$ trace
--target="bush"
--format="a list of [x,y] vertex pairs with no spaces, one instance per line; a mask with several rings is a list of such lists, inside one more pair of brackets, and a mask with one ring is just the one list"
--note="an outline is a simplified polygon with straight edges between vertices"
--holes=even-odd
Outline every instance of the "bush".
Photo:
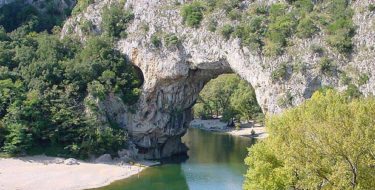
[[212,19],[211,19],[208,24],[208,30],[212,32],[215,32],[217,27],[218,23],[216,20]]
[[347,75],[347,74],[343,72],[344,73],[341,73],[340,77],[340,81],[343,83],[341,84],[348,85],[350,84],[352,79],[348,76]]
[[219,0],[218,2],[217,0],[216,6],[217,4],[217,8],[223,9],[226,13],[228,13],[234,9],[239,8],[239,2],[240,4],[241,0]]
[[94,123],[88,124],[86,128],[82,131],[81,136],[82,142],[78,143],[74,143],[67,148],[75,155],[82,158],[86,158],[91,155],[95,155],[98,156],[107,153],[114,155],[117,155],[117,151],[125,147],[127,143],[128,138],[127,134],[123,129],[119,128],[114,128],[107,126],[101,126],[100,123]]
[[194,3],[186,4],[184,5],[181,10],[181,15],[183,19],[183,22],[187,24],[188,26],[192,27],[197,28],[200,26],[201,22],[203,19],[203,11],[205,10],[205,6],[201,2],[197,1],[192,2]]
[[255,119],[256,123],[260,123],[260,124],[264,125],[265,119],[265,115],[263,113],[259,113],[256,117]]
[[98,81],[94,81],[88,84],[88,92],[95,97],[99,98],[100,100],[104,100],[107,93],[108,93],[105,87]]
[[64,20],[70,15],[70,10],[62,11],[60,7],[58,7],[58,1],[48,1],[48,7],[42,7],[42,5],[35,3],[32,5],[24,1],[14,1],[14,2],[4,5],[0,9],[0,26],[4,27],[7,32],[13,31],[20,27],[24,27],[23,29],[27,28],[31,31],[41,32],[46,30],[50,32],[54,26],[58,26],[62,25]]
[[78,14],[85,10],[90,4],[94,3],[95,0],[78,0],[76,5],[73,10],[72,13],[74,15]]
[[236,123],[235,125],[235,129],[238,130],[242,129],[241,128],[241,123]]
[[228,14],[228,17],[232,20],[240,20],[242,16],[242,15],[241,11],[237,9],[235,9],[231,10]]
[[369,81],[369,77],[368,74],[361,74],[359,77],[358,81],[358,85],[361,86],[365,84]]
[[373,164],[375,160],[373,153],[375,149],[373,141],[375,134],[375,122],[373,118],[375,114],[375,98],[360,99],[351,101],[343,95],[328,89],[325,93],[315,92],[311,99],[304,102],[301,106],[288,110],[281,114],[267,118],[266,125],[270,135],[264,140],[257,143],[250,148],[248,156],[245,161],[249,168],[245,177],[244,190],[255,189],[264,190],[273,189],[314,189],[318,188],[323,189],[371,189],[375,186]]
[[273,72],[272,70],[271,77],[272,81],[285,80],[288,76],[288,70],[289,66],[288,65],[284,63],[284,64],[279,65],[278,68],[276,68]]
[[[352,37],[354,34],[354,28],[348,28],[351,24],[353,26],[352,21],[344,20],[339,20],[329,26],[329,34],[330,34],[327,40],[329,45],[330,45],[336,49],[339,53],[350,53],[353,47],[352,41]],[[349,25],[345,26],[340,26],[343,28],[337,28],[336,29],[337,25]]]
[[307,14],[313,11],[314,5],[312,1],[310,0],[296,0],[298,1],[294,1],[294,5],[299,13],[299,15],[304,16],[302,15]]
[[326,57],[323,57],[320,61],[319,66],[320,64],[320,69],[321,73],[322,73],[329,76],[333,76],[335,73],[336,68],[332,62],[332,60]]
[[[9,37],[5,50],[11,50],[13,59],[10,65],[7,60],[0,70],[0,123],[4,123],[0,130],[0,142],[3,151],[12,154],[17,154],[27,152],[30,146],[37,147],[51,146],[67,147],[68,155],[86,156],[91,153],[101,153],[105,149],[113,152],[120,147],[123,137],[126,133],[121,129],[103,129],[108,126],[115,127],[114,122],[90,123],[91,120],[95,120],[94,114],[87,114],[86,109],[96,112],[96,101],[85,101],[90,94],[103,100],[110,93],[122,98],[124,104],[129,105],[136,103],[139,96],[139,87],[141,82],[134,68],[119,51],[114,48],[110,39],[94,36],[86,40],[85,46],[81,46],[77,41],[68,37],[62,40],[55,36],[45,33],[39,34],[33,33],[26,36]],[[108,114],[101,109],[101,119]],[[3,126],[6,130],[3,134]]]
[[352,40],[353,35],[354,36],[355,32],[355,28],[352,19],[353,13],[345,0],[334,0],[332,3],[328,4],[327,10],[331,19],[330,23],[327,27],[328,38],[327,39],[328,44],[334,48],[340,53],[350,53],[353,47]]
[[299,21],[299,23],[297,27],[297,31],[296,35],[301,38],[309,38],[313,36],[318,30],[318,29],[315,25],[313,21],[310,17],[305,17]]
[[270,21],[266,35],[264,53],[269,56],[274,56],[279,55],[283,52],[283,48],[287,45],[287,39],[290,35],[291,37],[292,32],[294,29],[296,24],[293,15],[289,14],[286,13],[286,6],[283,4],[273,4],[270,9]]
[[277,105],[282,108],[287,108],[291,106],[293,106],[293,97],[290,92],[286,92],[283,96],[279,97],[279,99],[277,101]]
[[210,109],[207,107],[209,106],[203,103],[196,103],[194,106],[193,113],[194,111],[194,118],[207,119],[212,118],[212,114],[210,113]]
[[229,40],[231,36],[231,35],[234,31],[234,27],[228,24],[227,24],[223,26],[220,31],[221,35],[227,40]]
[[20,153],[25,153],[32,145],[32,138],[31,133],[29,133],[27,128],[23,125],[19,124],[9,124],[7,127],[8,133],[5,138],[4,146],[3,146],[2,150],[7,153],[12,155],[16,155]]
[[151,43],[152,43],[154,47],[158,48],[161,47],[162,43],[160,39],[157,35],[155,35],[155,34],[151,36]]
[[[0,121],[0,147],[3,147],[7,132],[5,128]],[[1,148],[0,150],[1,152]]]
[[371,12],[375,11],[375,4],[370,4],[368,8],[369,11]]
[[102,16],[102,21],[101,26],[103,30],[105,35],[108,37],[120,38],[125,38],[127,35],[126,30],[128,23],[129,23],[134,19],[134,15],[131,11],[127,10],[124,10],[119,6],[115,4],[114,5],[110,5],[110,6],[103,9]]
[[358,98],[362,96],[362,94],[359,90],[357,86],[353,84],[349,84],[345,92],[345,94],[349,99]]
[[263,44],[262,39],[264,37],[266,29],[265,26],[266,19],[262,16],[257,16],[253,17],[249,20],[243,20],[243,22],[238,25],[235,30],[235,35],[239,38],[241,39],[241,44],[248,47],[252,50],[255,51],[260,50]]
[[255,3],[257,4],[253,4],[250,8],[249,6],[248,14],[251,15],[266,15],[268,12],[268,6],[263,4]]
[[324,47],[321,46],[317,44],[312,44],[310,48],[313,53],[316,53],[320,55],[323,55],[325,51],[324,52]]
[[92,21],[88,20],[84,20],[81,24],[81,26],[80,24],[82,32],[86,35],[90,34],[91,31],[93,27],[93,25]]
[[175,46],[180,42],[178,38],[175,34],[169,34],[165,36],[164,41],[166,46],[169,47]]

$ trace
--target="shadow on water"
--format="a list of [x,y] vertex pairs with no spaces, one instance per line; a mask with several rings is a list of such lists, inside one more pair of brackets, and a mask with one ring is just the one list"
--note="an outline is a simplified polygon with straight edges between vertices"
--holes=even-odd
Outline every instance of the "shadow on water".
[[98,190],[151,190],[155,189],[172,190],[189,190],[188,185],[185,176],[179,163],[163,163],[163,165],[153,167],[149,168],[144,171],[140,173],[139,178],[137,174],[133,176],[124,180],[117,181],[106,187],[98,188]]
[[239,137],[235,137],[228,135],[204,131],[197,129],[189,129],[187,133],[181,140],[188,146],[189,150],[186,155],[179,155],[161,161],[162,165],[150,168],[140,173],[139,177],[136,175],[124,180],[117,181],[106,187],[98,188],[101,190],[183,190],[187,189],[194,190],[226,190],[241,189],[243,180],[243,176],[246,171],[246,167],[244,164],[244,159],[247,154],[247,148],[256,142],[247,138]]

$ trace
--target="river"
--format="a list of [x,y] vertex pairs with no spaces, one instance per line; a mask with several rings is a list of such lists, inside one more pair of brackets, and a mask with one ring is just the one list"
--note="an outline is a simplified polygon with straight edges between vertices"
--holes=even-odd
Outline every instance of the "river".
[[254,144],[254,140],[242,137],[237,137],[229,135],[209,132],[198,129],[190,128],[182,139],[189,149],[188,156],[176,156],[162,161],[162,165],[149,168],[137,175],[131,177],[126,179],[115,182],[108,186],[97,189],[100,190],[236,190],[242,189],[243,176],[247,170],[244,164],[244,159],[247,154],[247,148]]

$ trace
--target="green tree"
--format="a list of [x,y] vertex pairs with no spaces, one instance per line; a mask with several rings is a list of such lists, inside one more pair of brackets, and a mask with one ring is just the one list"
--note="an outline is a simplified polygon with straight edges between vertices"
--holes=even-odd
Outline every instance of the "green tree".
[[237,87],[238,83],[240,79],[235,75],[228,74],[226,75],[222,75],[220,76],[216,79],[209,82],[201,92],[200,95],[203,100],[202,102],[206,104],[213,110],[215,115],[218,116],[222,114],[224,110],[230,106],[230,98],[233,93]]
[[249,120],[254,119],[261,115],[261,109],[258,104],[256,98],[254,90],[247,82],[240,79],[237,75],[233,74],[224,74],[214,79],[207,83],[203,89],[200,93],[197,102],[193,109],[194,109],[195,117],[205,118],[209,118],[215,115],[218,116],[222,116],[222,120],[229,123],[234,120],[233,119],[241,117]]
[[[86,97],[94,97],[102,100],[110,93],[116,94],[123,99],[124,103],[131,104],[138,100],[140,81],[134,68],[119,51],[115,50],[111,41],[103,37],[97,37],[89,38],[84,45],[78,43],[72,38],[61,39],[57,36],[46,33],[37,33],[24,29],[24,24],[19,31],[9,34],[2,32],[0,44],[0,139],[0,150],[13,155],[32,152],[41,147],[58,147],[65,148],[66,156],[72,155],[82,157],[99,154],[108,153],[115,154],[118,150],[126,145],[127,133],[109,118],[103,120],[99,120],[104,113],[98,111],[95,103],[85,104]],[[92,109],[93,114],[87,114],[86,108]]]
[[258,143],[250,149],[249,155],[245,161],[249,168],[245,178],[244,189],[372,189],[375,185],[373,178],[375,174],[374,166],[375,160],[374,153],[375,121],[372,117],[375,113],[375,98],[349,100],[345,95],[330,90],[320,92],[316,92],[311,99],[307,101],[300,106],[286,111],[280,115],[268,118],[266,124],[270,134],[268,138]]
[[238,88],[236,89],[231,97],[230,101],[232,106],[241,116],[249,121],[255,119],[258,115],[262,113],[262,111],[257,101],[255,92],[253,88],[246,82],[242,80],[241,80],[239,84],[238,83]]
[[4,146],[2,148],[3,151],[12,155],[14,155],[20,153],[24,153],[31,146],[32,138],[31,134],[28,132],[26,127],[20,124],[13,124],[9,126],[8,127],[9,134],[6,135],[5,138]]

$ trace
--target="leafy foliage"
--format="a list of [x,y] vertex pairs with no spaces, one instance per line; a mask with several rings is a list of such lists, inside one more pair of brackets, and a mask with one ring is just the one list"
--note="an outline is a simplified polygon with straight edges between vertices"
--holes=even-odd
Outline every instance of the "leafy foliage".
[[220,32],[225,39],[229,40],[231,35],[234,31],[234,27],[228,24],[224,25],[221,29]]
[[368,8],[370,12],[371,12],[375,11],[375,4],[370,4]]
[[285,63],[284,63],[280,65],[273,71],[272,70],[271,77],[273,81],[283,80],[286,79],[289,74],[288,71],[289,66]]
[[238,83],[238,86],[232,95],[230,99],[230,103],[233,108],[241,117],[246,119],[248,120],[257,119],[258,115],[262,115],[262,111],[257,101],[255,91],[246,81],[242,80]]
[[183,19],[184,23],[191,27],[198,28],[200,25],[203,18],[203,12],[205,9],[205,7],[202,2],[198,1],[193,1],[192,3],[186,4],[182,7],[181,11],[181,15]]
[[58,26],[62,24],[64,20],[70,15],[70,9],[64,10],[60,7],[56,5],[56,1],[48,1],[42,2],[43,9],[27,3],[19,1],[14,2],[5,5],[0,8],[0,25],[8,32],[12,31],[23,25],[27,26],[33,30],[38,32],[46,30],[51,31],[54,26]]
[[352,42],[352,38],[355,33],[355,28],[352,19],[353,14],[351,10],[348,10],[348,4],[346,0],[334,0],[327,8],[327,12],[331,15],[328,19],[329,23],[327,27],[327,31],[329,35],[327,41],[331,46],[335,48],[338,52],[343,53],[350,53],[353,47]]
[[359,77],[358,81],[358,85],[360,86],[365,84],[368,83],[369,79],[369,78],[368,74],[361,74]]
[[175,46],[180,42],[178,38],[175,34],[170,34],[166,35],[164,39],[165,43],[166,46],[168,47]]
[[222,75],[215,79],[210,81],[204,88],[201,92],[197,101],[194,107],[194,113],[195,117],[199,117],[205,119],[213,117],[214,115],[218,116],[222,116],[223,121],[229,122],[235,118],[242,118],[247,120],[256,119],[260,115],[262,115],[262,111],[257,102],[254,90],[248,83],[242,80],[237,76],[233,74],[228,74],[226,75]]
[[292,0],[287,3],[280,2],[268,5],[260,2],[253,2],[246,11],[240,5],[242,1],[234,0],[211,0],[206,3],[209,11],[216,9],[223,9],[229,18],[239,22],[235,26],[235,33],[228,32],[223,35],[228,40],[232,34],[241,39],[242,45],[250,48],[251,50],[264,53],[267,56],[276,56],[282,54],[286,47],[290,45],[289,39],[295,35],[300,38],[310,38],[319,32],[326,32],[326,40],[328,44],[339,52],[345,54],[350,52],[353,46],[351,38],[354,36],[355,28],[352,19],[352,11],[346,0],[322,1],[313,2],[309,0]]
[[320,61],[319,66],[320,64],[320,69],[321,73],[322,73],[326,75],[331,76],[335,74],[335,71],[336,67],[334,65],[332,60],[326,57],[323,57]]
[[151,36],[151,43],[152,43],[154,47],[159,48],[162,44],[161,40],[160,39],[157,35],[155,35],[155,34]]
[[331,90],[323,92],[316,92],[312,98],[300,106],[287,111],[282,114],[267,119],[267,126],[270,134],[268,138],[251,147],[249,154],[245,161],[249,168],[245,178],[244,189],[340,189],[371,189],[375,185],[372,179],[375,174],[373,168],[375,161],[373,153],[375,149],[373,141],[375,134],[373,114],[374,115],[375,102],[374,98],[349,100],[346,96]]
[[352,99],[354,98],[358,98],[362,96],[362,94],[359,90],[357,86],[353,84],[349,84],[345,92],[345,94],[348,98]]
[[90,4],[94,3],[95,0],[77,0],[77,3],[72,12],[73,15],[75,15],[85,10]]
[[134,19],[134,14],[129,10],[123,10],[122,7],[117,4],[112,4],[107,7],[103,9],[102,16],[102,27],[107,37],[122,38],[126,38],[127,35],[126,30],[128,23]]
[[312,18],[308,17],[306,17],[300,20],[296,30],[297,30],[297,36],[301,38],[308,38],[313,36],[318,30],[318,28],[316,27],[314,22]]
[[[43,33],[27,32],[21,25],[21,30],[17,30],[10,34],[3,33],[0,44],[0,150],[12,154],[28,153],[30,147],[64,146],[69,155],[84,157],[95,154],[114,153],[126,144],[127,136],[124,130],[104,120],[99,119],[95,102],[91,105],[85,97],[89,94],[95,98],[103,99],[109,94],[115,94],[122,98],[123,102],[130,105],[138,100],[140,82],[135,70],[122,54],[114,48],[108,39],[101,37],[90,38],[84,46],[74,39],[68,38],[60,40],[58,36]],[[84,110],[89,107],[93,114],[87,114]]]
[[27,132],[27,128],[24,126],[20,124],[13,124],[7,128],[9,128],[9,134],[5,136],[5,140],[3,148],[4,151],[10,154],[15,154],[20,153],[25,150],[29,148],[32,144],[31,145],[32,139],[31,134]]

